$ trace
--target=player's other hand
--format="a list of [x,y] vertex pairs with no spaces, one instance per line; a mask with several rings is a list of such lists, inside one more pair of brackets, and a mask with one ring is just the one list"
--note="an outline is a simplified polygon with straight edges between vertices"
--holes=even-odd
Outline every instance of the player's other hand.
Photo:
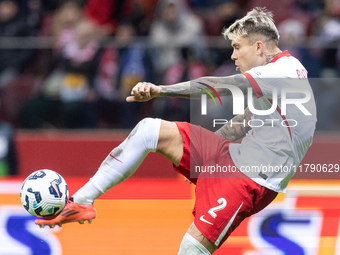
[[128,96],[126,99],[127,102],[136,102],[134,101],[143,102],[148,101],[150,100],[158,94],[160,90],[157,86],[151,83],[145,82],[139,82],[138,84],[134,86],[131,92],[131,96]]

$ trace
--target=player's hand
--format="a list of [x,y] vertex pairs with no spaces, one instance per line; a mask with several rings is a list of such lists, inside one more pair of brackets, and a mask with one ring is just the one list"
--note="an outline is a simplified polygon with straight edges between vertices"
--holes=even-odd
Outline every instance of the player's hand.
[[141,102],[145,102],[150,100],[154,97],[160,92],[160,88],[159,88],[155,85],[151,83],[145,82],[140,82],[136,85],[135,85],[131,92],[131,96],[128,96],[126,99],[127,102],[134,102],[136,101]]

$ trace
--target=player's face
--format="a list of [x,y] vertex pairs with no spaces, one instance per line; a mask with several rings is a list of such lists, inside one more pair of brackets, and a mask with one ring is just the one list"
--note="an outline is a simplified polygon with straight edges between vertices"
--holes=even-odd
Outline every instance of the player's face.
[[253,45],[250,44],[248,39],[243,37],[240,38],[240,39],[232,41],[233,53],[230,58],[235,62],[236,67],[236,71],[241,71],[239,72],[243,73],[249,70],[254,67],[261,65],[260,61],[261,61],[258,56],[258,48],[256,43],[252,44]]

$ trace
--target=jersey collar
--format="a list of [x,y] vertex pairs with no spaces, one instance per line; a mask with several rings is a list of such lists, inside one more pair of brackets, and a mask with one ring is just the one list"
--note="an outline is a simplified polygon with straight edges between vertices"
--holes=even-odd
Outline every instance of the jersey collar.
[[288,50],[287,50],[283,52],[282,52],[275,56],[271,62],[272,63],[276,62],[279,58],[284,57],[288,57],[292,55],[288,52]]

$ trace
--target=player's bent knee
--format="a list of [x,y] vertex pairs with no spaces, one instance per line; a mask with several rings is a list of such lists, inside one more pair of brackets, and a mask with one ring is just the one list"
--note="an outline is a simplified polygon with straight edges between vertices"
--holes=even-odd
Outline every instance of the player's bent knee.
[[145,148],[151,151],[155,151],[157,146],[161,123],[161,119],[153,118],[145,118],[140,121],[132,131],[129,136],[129,139],[133,137],[137,134],[137,136],[142,138],[141,142],[144,144]]
[[162,120],[161,127],[159,135],[159,139],[157,148],[157,152],[163,155],[172,161],[175,165],[179,164],[183,154],[183,139],[181,134],[176,124],[177,123]]
[[180,251],[179,249],[178,255],[211,255],[211,254],[200,242],[190,235],[191,234],[186,233],[183,238],[180,247]]

